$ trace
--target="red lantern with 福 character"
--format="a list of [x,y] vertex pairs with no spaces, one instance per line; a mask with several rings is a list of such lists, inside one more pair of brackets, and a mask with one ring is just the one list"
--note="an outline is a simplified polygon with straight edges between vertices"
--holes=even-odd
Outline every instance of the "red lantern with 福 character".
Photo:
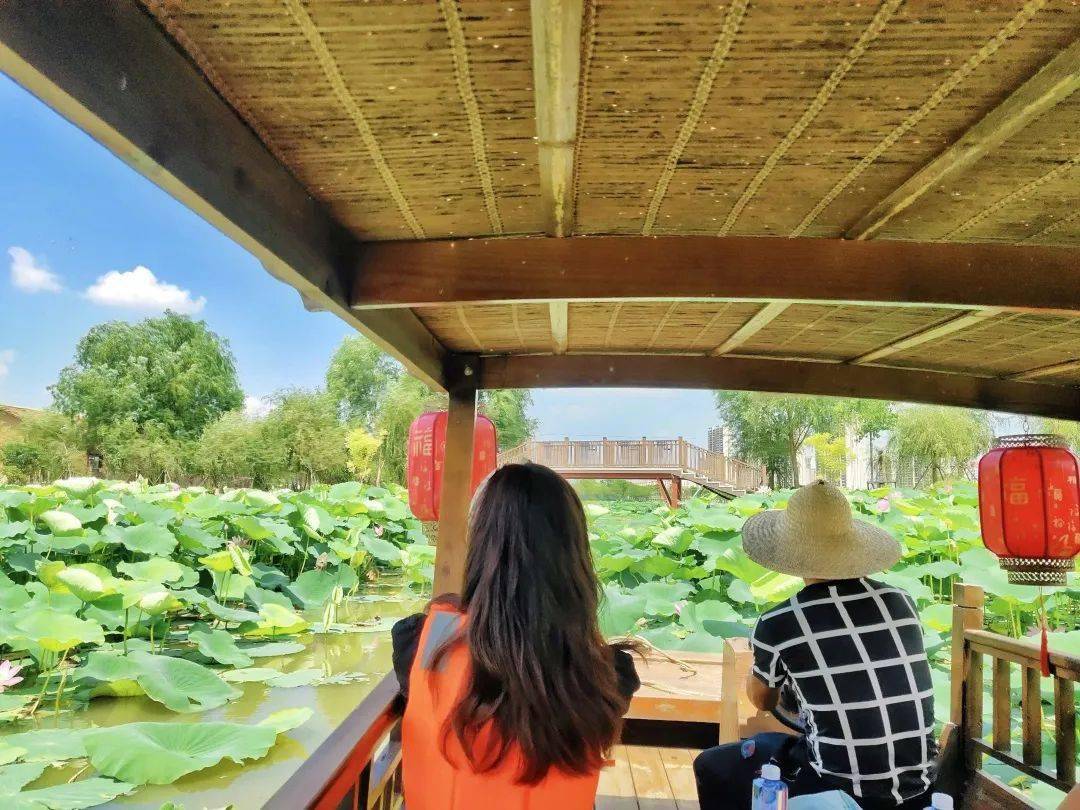
[[[426,521],[439,519],[442,482],[446,444],[447,411],[425,413],[416,418],[410,428],[407,461],[407,477],[410,508],[418,519]],[[472,492],[497,468],[497,439],[495,426],[488,417],[479,414],[475,421],[472,474]]]
[[1080,465],[1063,438],[1051,435],[1003,436],[979,462],[979,497],[983,542],[996,555],[1012,583],[1040,585],[1065,585],[1067,573],[1074,570],[1074,558],[1080,551]]

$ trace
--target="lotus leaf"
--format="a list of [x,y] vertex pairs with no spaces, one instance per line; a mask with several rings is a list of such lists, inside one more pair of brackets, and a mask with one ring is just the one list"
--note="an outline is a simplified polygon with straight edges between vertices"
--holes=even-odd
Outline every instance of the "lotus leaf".
[[67,587],[70,592],[85,602],[91,602],[112,594],[116,592],[115,579],[109,570],[103,566],[92,563],[84,563],[69,566],[58,572],[56,578]]
[[[238,692],[223,682],[212,670],[187,660],[137,651],[125,656],[108,653],[91,653],[85,665],[76,671],[77,680],[84,682],[95,682],[105,686],[93,690],[94,695],[109,694],[127,696],[141,693],[177,712],[201,711],[219,706],[239,696]],[[129,684],[137,684],[140,690],[133,690]]]
[[273,536],[274,532],[269,528],[258,517],[247,515],[238,515],[233,517],[230,521],[234,527],[244,535],[252,540],[264,540]]
[[141,562],[119,562],[116,567],[118,571],[135,580],[144,580],[159,583],[173,583],[185,577],[185,572],[190,570],[185,566],[170,559],[159,557],[155,557]]
[[0,522],[0,540],[5,540],[21,536],[31,529],[31,523],[28,521],[13,521],[8,523]]
[[68,512],[60,510],[47,510],[40,515],[40,518],[54,534],[61,535],[80,531],[82,528],[82,523],[78,518]]
[[46,808],[50,810],[79,810],[83,808],[96,807],[122,795],[129,793],[138,786],[127,783],[99,777],[91,777],[77,781],[29,790],[25,790],[13,797],[15,803],[11,810],[16,810],[25,801],[27,808]]
[[29,607],[19,612],[14,620],[13,627],[16,633],[34,644],[52,652],[62,652],[80,644],[103,644],[105,639],[101,626],[95,622],[50,608]]
[[335,587],[340,587],[347,591],[359,583],[355,572],[347,565],[340,565],[330,569],[305,571],[290,585],[286,588],[287,593],[294,598],[299,607],[319,607],[328,600]]
[[244,504],[225,500],[215,495],[204,494],[197,497],[186,504],[185,511],[189,514],[201,519],[208,519],[245,512]]
[[170,784],[186,774],[212,767],[227,758],[238,764],[265,756],[274,744],[283,726],[307,720],[301,713],[278,718],[272,716],[261,724],[255,725],[221,722],[197,723],[134,723],[109,728],[95,729],[85,733],[85,745],[92,765],[104,774],[135,784]]
[[69,729],[41,729],[6,735],[3,739],[7,745],[23,749],[25,753],[21,756],[22,761],[49,763],[79,758],[86,755],[81,731]]
[[691,630],[717,636],[723,636],[727,625],[739,622],[741,618],[739,614],[729,603],[717,600],[707,602],[689,603],[683,607],[679,615],[679,623]]
[[233,570],[233,561],[231,556],[226,549],[203,557],[199,557],[199,562],[203,564],[208,570],[219,573],[225,573]]
[[275,657],[290,655],[300,652],[307,648],[299,642],[289,641],[282,642],[270,642],[242,647],[241,649],[243,653],[254,658]]
[[234,638],[227,631],[219,629],[211,629],[208,625],[197,623],[189,627],[188,634],[189,639],[196,644],[198,649],[201,654],[222,664],[239,667],[248,667],[253,659],[238,649]]
[[170,555],[177,545],[176,539],[172,532],[164,526],[148,522],[124,528],[108,527],[103,535],[113,541],[121,544],[130,550],[152,556],[160,557]]
[[248,630],[244,634],[250,636],[266,636],[287,635],[301,632],[308,628],[308,622],[299,615],[285,607],[274,603],[266,603],[260,608],[257,626]]

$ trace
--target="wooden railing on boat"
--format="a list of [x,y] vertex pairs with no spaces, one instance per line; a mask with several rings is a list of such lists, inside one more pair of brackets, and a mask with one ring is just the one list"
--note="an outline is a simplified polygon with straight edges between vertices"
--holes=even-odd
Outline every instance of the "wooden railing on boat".
[[[956,794],[964,795],[963,808],[1019,808],[1036,807],[1018,792],[985,773],[982,759],[988,756],[1028,776],[1068,793],[1076,783],[1076,705],[1075,684],[1080,678],[1080,658],[1051,650],[1049,664],[1053,700],[1055,757],[1053,769],[1043,764],[1043,727],[1042,678],[1039,644],[1032,640],[1016,639],[984,630],[984,591],[976,586],[956,584],[953,593],[952,683],[950,721],[943,734],[941,780],[953,783]],[[1011,740],[1012,683],[1014,670],[1020,671],[1021,749],[1017,757]],[[991,672],[990,743],[985,740],[984,715],[985,671]]]
[[[990,757],[1028,776],[1066,792],[1076,784],[1076,683],[1080,678],[1080,658],[1052,650],[1049,657],[1056,745],[1053,768],[1043,764],[1043,715],[1039,645],[1032,641],[1007,637],[983,630],[984,591],[974,585],[954,585],[951,703],[942,738],[937,787],[959,798],[960,810],[1024,810],[1038,807],[1018,791],[985,773],[983,759]],[[394,675],[387,675],[264,806],[273,810],[396,810],[402,806],[400,723],[395,704],[398,689]],[[654,721],[715,720],[716,739],[723,743],[763,731],[783,730],[778,721],[750,706],[744,687],[752,656],[745,638],[726,640],[720,665],[712,669],[720,679],[718,709],[706,708],[691,718],[679,705],[699,705],[698,695],[684,688],[643,697],[641,719]],[[1011,742],[1012,681],[1014,668],[1020,670],[1021,749],[1018,757]],[[989,743],[984,725],[985,672],[992,673]],[[703,675],[711,657],[699,655],[690,661]]]
[[402,805],[400,719],[395,704],[398,694],[398,685],[394,674],[390,672],[309,757],[263,807],[267,810],[396,810]]

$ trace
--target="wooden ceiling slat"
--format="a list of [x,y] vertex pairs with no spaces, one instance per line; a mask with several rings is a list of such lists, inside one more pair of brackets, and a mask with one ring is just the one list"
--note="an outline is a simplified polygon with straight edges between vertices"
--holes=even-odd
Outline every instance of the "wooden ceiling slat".
[[124,2],[74,2],[43,0],[33,3],[0,3],[0,69],[139,171],[254,254],[269,272],[297,289],[309,307],[330,310],[374,340],[426,383],[442,387],[444,350],[411,312],[359,312],[348,308],[342,274],[349,256],[357,254],[358,244],[268,150],[139,6]]
[[717,356],[726,354],[743,345],[778,317],[790,306],[790,302],[772,302],[764,306],[748,320],[731,336],[713,350],[712,355]]
[[850,239],[868,239],[896,216],[913,205],[926,194],[958,176],[1040,116],[1067,98],[1080,87],[1080,39],[1057,55],[1033,76],[949,146],[942,153],[864,215],[845,235]]
[[531,7],[535,99],[541,192],[548,234],[559,237],[570,235],[574,228],[573,186],[581,64],[581,38],[584,0],[533,0]]
[[[1078,359],[1034,369],[1011,375],[1009,379],[1021,381],[1027,381],[1037,379],[1042,377],[1067,373],[1076,371],[1080,371],[1080,359]],[[1073,419],[1080,418],[1079,412]]]
[[622,355],[494,356],[479,358],[478,386],[482,388],[615,387],[661,387],[745,390],[870,398],[933,404],[944,404],[1073,419],[1080,415],[1080,388],[911,369],[749,358],[626,354]]
[[1080,312],[1080,250],[1039,245],[960,244],[779,238],[594,236],[568,239],[520,238],[367,243],[355,270],[352,292],[353,307],[428,306],[473,302],[568,300],[771,300],[913,304],[963,308],[988,307],[1055,312]]
[[549,309],[554,354],[563,354],[567,351],[569,336],[569,304],[565,301],[550,302]]
[[852,364],[861,364],[872,363],[883,358],[922,344],[930,342],[991,318],[1001,315],[1003,310],[996,308],[988,308],[953,317],[942,323],[925,329],[874,350],[851,360]]

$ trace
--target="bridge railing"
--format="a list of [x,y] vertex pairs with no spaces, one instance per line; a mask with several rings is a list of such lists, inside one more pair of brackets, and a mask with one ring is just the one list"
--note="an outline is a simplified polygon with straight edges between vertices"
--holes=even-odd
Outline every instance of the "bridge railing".
[[558,469],[571,470],[669,470],[674,473],[685,471],[718,482],[736,489],[755,490],[766,481],[763,467],[702,448],[680,437],[675,439],[593,440],[529,441],[500,455],[500,464],[531,461]]

